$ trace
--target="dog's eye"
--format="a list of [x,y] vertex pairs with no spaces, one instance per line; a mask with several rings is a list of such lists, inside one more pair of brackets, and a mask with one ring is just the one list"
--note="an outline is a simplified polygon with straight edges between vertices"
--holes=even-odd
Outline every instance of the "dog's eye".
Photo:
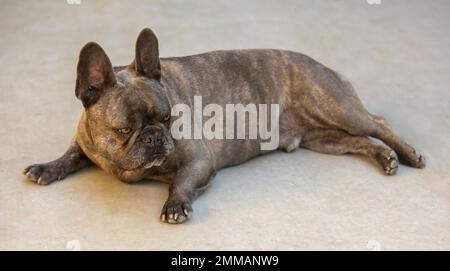
[[130,128],[122,128],[117,130],[119,131],[119,132],[123,134],[128,134],[133,130]]
[[165,114],[163,120],[165,121],[169,121],[170,119],[170,114],[166,114],[166,116]]

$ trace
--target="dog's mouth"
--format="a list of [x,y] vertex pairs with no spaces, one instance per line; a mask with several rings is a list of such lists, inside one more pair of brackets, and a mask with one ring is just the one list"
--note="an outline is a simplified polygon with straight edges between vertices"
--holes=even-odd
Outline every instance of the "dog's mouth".
[[113,164],[113,166],[120,170],[125,171],[147,170],[151,168],[158,167],[162,166],[166,159],[175,149],[173,145],[167,144],[164,149],[150,155],[138,155],[137,159],[114,159],[110,158],[108,159],[105,157],[111,157],[102,155],[109,161]]
[[173,153],[174,149],[175,149],[173,145],[174,144],[164,144],[164,149],[162,152],[156,153],[154,157],[151,162],[149,162],[143,163],[143,168],[148,169],[152,168],[153,167],[158,167],[162,165],[166,160],[166,157],[172,153]]
[[143,168],[148,169],[153,168],[151,167],[156,167],[160,166],[164,163],[165,159],[165,157],[159,157],[154,159],[150,162],[144,163]]
[[154,167],[158,167],[162,165],[165,161],[166,157],[162,155],[160,156],[155,157],[150,161],[145,161],[134,163],[128,164],[124,164],[117,161],[114,161],[110,160],[117,169],[124,171],[133,171],[145,169],[149,169]]
[[155,158],[150,161],[145,161],[141,163],[136,164],[136,165],[127,166],[123,166],[115,165],[119,168],[125,171],[132,171],[144,169],[149,169],[154,167],[158,167],[162,165],[165,161],[166,160],[164,156],[160,156],[162,157],[157,157]]

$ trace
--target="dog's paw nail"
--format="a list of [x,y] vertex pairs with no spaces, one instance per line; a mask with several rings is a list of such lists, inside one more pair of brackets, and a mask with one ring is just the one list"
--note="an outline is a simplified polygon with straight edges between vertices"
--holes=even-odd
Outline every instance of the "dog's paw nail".
[[424,156],[422,155],[420,155],[418,161],[419,168],[425,168],[426,166],[426,160]]
[[161,217],[161,221],[166,222],[172,224],[177,224],[182,223],[185,221],[190,218],[192,210],[190,203],[184,200],[174,199],[170,200],[167,201],[162,211]]
[[391,158],[395,158],[396,156],[396,155],[395,151],[391,150],[389,153],[389,157]]
[[392,160],[390,163],[390,167],[393,168],[398,166],[398,164],[397,160]]
[[184,214],[188,217],[190,216],[190,214],[189,210],[185,209],[183,209]]

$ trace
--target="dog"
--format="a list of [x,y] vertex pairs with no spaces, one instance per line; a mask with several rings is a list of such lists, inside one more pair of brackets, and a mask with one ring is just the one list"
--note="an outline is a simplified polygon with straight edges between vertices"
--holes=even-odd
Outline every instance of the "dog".
[[[151,29],[145,28],[138,36],[135,49],[135,59],[130,65],[113,67],[107,55],[99,45],[93,42],[86,44],[81,50],[77,67],[75,94],[85,107],[75,137],[65,154],[51,162],[28,166],[23,172],[29,180],[44,185],[63,178],[73,172],[94,164],[125,182],[133,182],[145,179],[157,180],[169,183],[169,195],[160,215],[161,221],[175,224],[184,222],[192,216],[192,202],[207,186],[218,169],[242,163],[261,154],[269,152],[261,149],[262,139],[188,139],[174,140],[170,128],[174,120],[171,111],[173,105],[182,103],[192,107],[194,96],[201,96],[206,103],[227,104],[279,104],[278,124],[279,134],[279,143],[276,149],[291,152],[300,147],[327,154],[358,154],[366,156],[378,163],[386,174],[394,175],[400,162],[411,167],[425,168],[425,159],[395,133],[382,117],[371,114],[365,109],[350,83],[337,73],[305,55],[290,51],[270,49],[260,49],[217,51],[182,57],[160,58],[157,38]],[[373,141],[368,137],[380,139],[384,144]]]

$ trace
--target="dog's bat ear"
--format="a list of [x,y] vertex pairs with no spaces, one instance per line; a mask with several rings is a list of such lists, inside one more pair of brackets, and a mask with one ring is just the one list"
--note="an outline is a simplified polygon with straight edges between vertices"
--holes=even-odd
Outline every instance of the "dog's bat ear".
[[136,42],[135,55],[135,59],[132,65],[137,73],[151,78],[159,80],[161,76],[161,70],[159,57],[158,40],[153,31],[148,28],[144,28],[141,32],[138,37]]
[[81,49],[77,69],[77,74],[75,94],[82,102],[86,109],[97,101],[107,88],[115,84],[116,80],[110,60],[102,48],[97,43],[89,42]]

